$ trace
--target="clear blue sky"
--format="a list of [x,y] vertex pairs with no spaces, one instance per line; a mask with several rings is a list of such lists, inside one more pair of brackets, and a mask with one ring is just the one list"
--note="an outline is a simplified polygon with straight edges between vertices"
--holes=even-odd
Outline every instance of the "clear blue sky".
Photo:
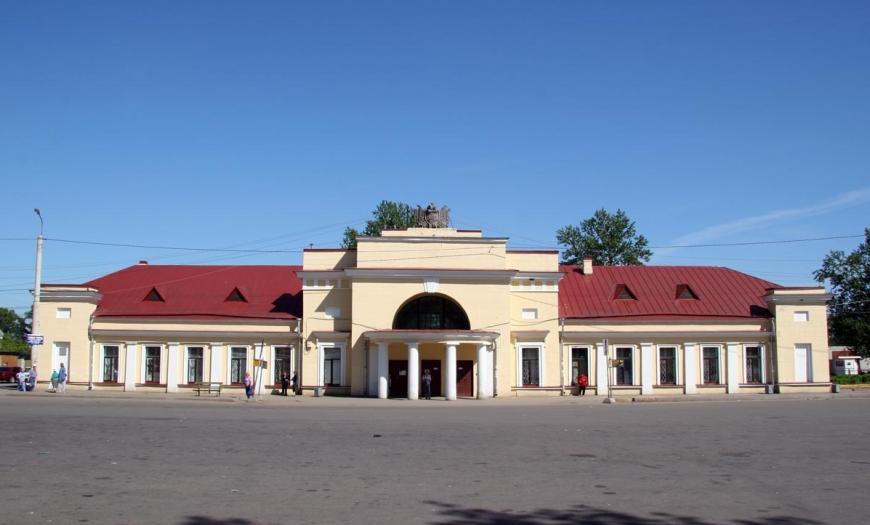
[[[44,210],[47,237],[181,246],[279,248],[338,245],[344,224],[360,224],[380,199],[450,205],[456,225],[512,237],[512,246],[554,246],[555,229],[588,216],[598,207],[625,209],[653,244],[732,242],[861,234],[870,221],[870,2],[504,2],[65,2],[3,1],[0,22],[0,176],[2,180],[2,238],[34,237],[39,229],[33,207]],[[783,284],[807,284],[826,251],[857,247],[858,239],[754,247],[658,250],[653,264],[727,265]],[[145,258],[156,263],[299,263],[299,254],[235,256],[46,243],[44,280],[77,283]],[[0,241],[0,291],[0,305],[23,307],[30,302],[33,242]]]

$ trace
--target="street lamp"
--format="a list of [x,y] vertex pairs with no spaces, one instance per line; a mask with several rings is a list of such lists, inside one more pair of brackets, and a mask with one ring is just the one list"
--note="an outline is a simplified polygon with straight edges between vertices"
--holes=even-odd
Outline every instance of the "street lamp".
[[[40,219],[40,232],[37,237],[36,250],[35,276],[34,295],[32,314],[31,334],[35,336],[41,335],[39,309],[40,305],[41,287],[42,254],[43,240],[43,231],[44,225],[43,218],[39,209],[34,207],[34,211]],[[35,347],[41,344],[35,339],[31,345],[31,368],[37,363]]]

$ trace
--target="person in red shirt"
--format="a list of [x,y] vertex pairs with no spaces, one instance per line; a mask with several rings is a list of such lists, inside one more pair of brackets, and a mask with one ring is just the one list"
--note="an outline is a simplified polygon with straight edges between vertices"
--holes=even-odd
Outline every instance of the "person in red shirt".
[[581,373],[577,379],[578,391],[578,395],[582,396],[585,395],[585,392],[588,385],[588,378],[585,374]]

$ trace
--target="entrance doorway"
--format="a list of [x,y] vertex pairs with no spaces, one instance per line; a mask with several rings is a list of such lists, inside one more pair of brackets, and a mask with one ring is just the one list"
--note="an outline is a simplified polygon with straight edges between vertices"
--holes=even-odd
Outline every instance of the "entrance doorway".
[[388,395],[392,398],[408,398],[408,360],[389,360],[389,386]]
[[[443,396],[441,387],[442,381],[442,368],[440,360],[421,360],[421,372],[428,369],[432,378],[431,387],[431,395],[434,397],[439,397]],[[422,396],[422,382],[420,391]]]
[[473,361],[469,360],[457,360],[457,382],[456,389],[457,397],[473,397]]

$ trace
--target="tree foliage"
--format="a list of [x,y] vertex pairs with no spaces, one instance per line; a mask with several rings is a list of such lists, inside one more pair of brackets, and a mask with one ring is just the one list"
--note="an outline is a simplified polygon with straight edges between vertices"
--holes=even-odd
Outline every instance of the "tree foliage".
[[26,336],[29,330],[28,321],[28,316],[23,317],[18,315],[14,310],[0,307],[0,330],[4,334],[0,340],[0,352],[8,353],[29,354],[30,349],[26,341]]
[[833,300],[829,308],[829,329],[832,340],[837,344],[848,346],[863,356],[870,356],[870,228],[866,228],[864,242],[855,250],[847,255],[841,250],[832,251],[823,259],[821,268],[814,273],[815,279],[820,282],[828,281],[833,295]]
[[565,247],[562,257],[563,264],[581,264],[584,257],[592,257],[595,265],[639,265],[649,260],[653,253],[647,248],[649,241],[642,235],[637,234],[635,224],[622,209],[618,209],[614,215],[602,208],[595,211],[591,217],[582,221],[579,226],[569,225],[557,230],[557,242]]
[[384,200],[372,212],[373,218],[367,221],[365,228],[362,232],[350,227],[346,228],[342,243],[342,247],[347,248],[355,248],[357,243],[357,236],[380,236],[384,229],[402,229],[415,226],[415,210],[409,205],[405,203],[389,201]]

